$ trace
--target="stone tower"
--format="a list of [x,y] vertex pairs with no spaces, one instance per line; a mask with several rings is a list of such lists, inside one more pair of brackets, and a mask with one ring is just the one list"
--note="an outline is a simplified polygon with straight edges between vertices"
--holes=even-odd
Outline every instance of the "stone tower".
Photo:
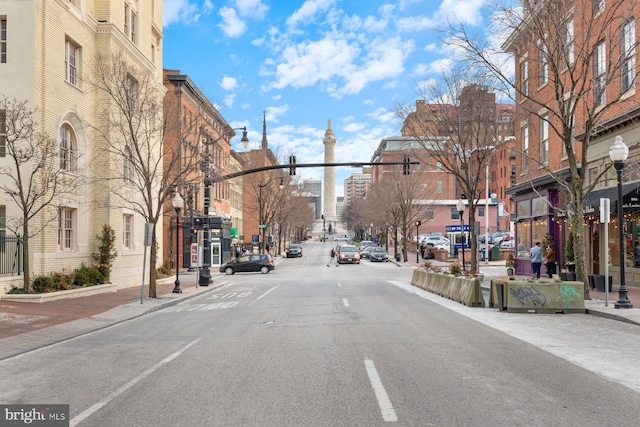
[[[326,221],[337,221],[336,209],[335,176],[335,167],[324,167],[324,187],[323,212]],[[328,125],[323,142],[325,148],[324,159],[324,163],[335,163],[335,148],[336,142],[334,133],[331,127],[331,119],[328,120]]]

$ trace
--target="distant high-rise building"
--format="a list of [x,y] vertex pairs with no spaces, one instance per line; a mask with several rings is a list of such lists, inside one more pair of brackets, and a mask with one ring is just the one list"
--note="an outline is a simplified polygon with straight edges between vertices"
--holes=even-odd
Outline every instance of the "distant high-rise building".
[[362,173],[352,173],[344,182],[344,197],[343,204],[349,206],[357,199],[366,197],[371,188],[372,177],[371,174],[371,167],[364,167]]

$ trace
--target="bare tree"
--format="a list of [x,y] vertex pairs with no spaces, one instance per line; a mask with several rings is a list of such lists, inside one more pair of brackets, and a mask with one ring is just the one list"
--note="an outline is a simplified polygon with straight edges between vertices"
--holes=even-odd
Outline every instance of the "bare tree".
[[69,169],[77,165],[77,151],[70,149],[63,152],[57,139],[47,134],[35,132],[37,125],[34,120],[34,112],[27,107],[27,102],[1,97],[0,108],[4,117],[0,117],[0,134],[4,134],[4,144],[5,157],[9,159],[0,168],[0,190],[13,200],[20,215],[8,216],[6,222],[7,228],[22,238],[23,274],[24,291],[28,293],[30,289],[30,238],[35,237],[58,219],[58,212],[52,204],[56,199],[68,194],[73,194],[79,180],[76,171],[69,173]]
[[397,254],[397,244],[402,242],[403,261],[409,260],[407,253],[410,242],[408,238],[412,233],[413,227],[416,220],[423,220],[425,216],[425,206],[422,202],[431,194],[431,190],[420,178],[420,173],[403,174],[399,171],[395,170],[391,172],[385,172],[377,185],[373,187],[366,201],[373,206],[368,211],[377,213],[377,218],[370,223],[381,223],[390,225],[394,231],[395,236],[394,248]]
[[86,82],[97,94],[103,107],[103,123],[87,123],[96,133],[106,152],[100,152],[92,161],[97,164],[114,159],[109,164],[109,177],[102,178],[107,190],[114,195],[117,203],[132,210],[142,216],[146,222],[153,225],[153,229],[149,263],[149,297],[156,298],[156,269],[158,257],[157,229],[170,199],[180,184],[197,170],[197,159],[180,155],[181,140],[179,135],[176,144],[163,146],[163,139],[171,131],[163,117],[163,103],[164,87],[155,80],[152,73],[129,63],[121,53],[108,56],[96,56],[91,74]]
[[[287,241],[294,243],[302,238],[305,233],[300,231],[312,225],[314,221],[313,212],[306,199],[295,193],[297,186],[289,184],[286,188],[285,192],[284,202],[274,218],[279,225],[278,232],[279,236],[278,240],[280,245],[287,246]],[[279,247],[279,253],[282,253],[282,247]]]
[[[564,191],[565,205],[555,208],[566,211],[570,228],[573,232],[576,257],[576,271],[578,279],[585,282],[585,298],[589,298],[589,288],[586,281],[587,266],[584,221],[584,203],[587,196],[607,170],[603,170],[591,182],[588,177],[589,163],[588,150],[602,129],[602,125],[616,113],[629,107],[634,101],[625,88],[633,88],[637,79],[637,67],[629,67],[629,52],[636,52],[638,40],[625,37],[625,26],[631,22],[637,7],[637,0],[602,2],[587,0],[522,0],[522,7],[512,7],[513,2],[495,1],[492,7],[496,24],[493,33],[506,35],[502,46],[497,46],[494,38],[478,37],[463,25],[450,25],[448,43],[455,47],[469,66],[469,74],[492,78],[503,94],[515,101],[524,117],[518,118],[531,122],[545,120],[549,127],[550,138],[562,141],[564,161],[552,162],[539,156],[540,150],[533,149],[522,155],[552,177]],[[523,63],[540,72],[528,74],[517,73],[519,80],[513,78],[513,55],[521,68]],[[536,83],[544,89],[534,90]],[[505,49],[512,55],[504,55]]]
[[422,148],[414,153],[426,165],[430,159],[436,160],[444,170],[454,176],[460,197],[467,199],[469,231],[470,233],[471,271],[477,271],[477,253],[476,210],[485,181],[485,172],[495,149],[505,142],[498,133],[496,122],[496,109],[495,96],[486,85],[472,83],[455,69],[449,74],[444,74],[442,81],[428,83],[420,89],[422,99],[433,101],[430,105],[434,114],[431,120],[420,120],[412,109],[403,105],[398,106],[398,113],[406,123],[402,131],[415,137]]

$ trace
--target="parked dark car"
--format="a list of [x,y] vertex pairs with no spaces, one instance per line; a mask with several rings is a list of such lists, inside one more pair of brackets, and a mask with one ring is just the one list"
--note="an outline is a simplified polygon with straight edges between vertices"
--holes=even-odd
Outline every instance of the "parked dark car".
[[369,258],[369,256],[371,252],[375,247],[372,245],[370,245],[360,250],[360,258],[363,259]]
[[340,264],[347,263],[351,263],[360,264],[360,255],[357,247],[353,245],[340,245],[337,252],[337,262]]
[[302,257],[302,246],[299,244],[290,244],[286,249],[286,256],[287,258],[294,257]]
[[389,257],[387,252],[384,248],[380,247],[373,247],[369,252],[369,253],[368,257],[371,262],[384,262],[388,261]]
[[262,274],[266,274],[275,269],[271,256],[266,254],[245,254],[221,266],[220,267],[219,271],[229,275],[235,274],[237,272],[261,272]]

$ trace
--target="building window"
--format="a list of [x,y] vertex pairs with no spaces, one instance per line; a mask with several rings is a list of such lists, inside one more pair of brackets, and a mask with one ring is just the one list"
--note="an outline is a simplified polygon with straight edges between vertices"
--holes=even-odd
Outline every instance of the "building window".
[[457,209],[458,208],[454,207],[452,208],[451,209],[451,220],[460,220],[460,214]]
[[74,246],[75,232],[74,234],[75,213],[75,209],[64,207],[66,208],[59,208],[58,223],[58,246],[60,250],[67,251],[73,250]]
[[126,37],[130,39],[134,43],[136,43],[137,21],[137,12],[135,6],[129,2],[125,2],[124,7],[124,33]]
[[1,18],[0,21],[0,63],[7,63],[7,22],[6,18]]
[[594,16],[602,12],[604,9],[606,5],[606,0],[592,0],[593,4],[593,14]]
[[549,74],[548,53],[548,49],[546,44],[542,44],[540,51],[540,77],[539,75],[540,82],[540,86],[547,84],[549,79]]
[[126,82],[125,81],[126,89],[127,101],[130,113],[134,111],[136,107],[136,102],[138,95],[138,83],[136,79],[131,75],[127,75]]
[[66,81],[74,85],[77,85],[78,79],[78,71],[79,47],[67,39],[65,42],[65,77]]
[[541,128],[540,132],[541,136],[540,151],[540,161],[543,165],[548,163],[549,141],[549,124],[548,119],[546,116],[541,119]]
[[483,207],[478,207],[478,216],[480,217],[484,217],[485,215],[485,208]]
[[443,181],[441,180],[437,180],[436,183],[436,193],[443,193]]
[[6,252],[6,244],[5,240],[6,236],[6,206],[0,205],[0,252]]
[[606,48],[605,41],[602,41],[595,46],[594,57],[594,100],[595,106],[602,106],[606,101]]
[[6,157],[6,113],[4,110],[0,110],[0,157]]
[[567,67],[574,64],[574,21],[570,19],[567,23],[565,37],[565,50],[567,65]]
[[441,172],[443,170],[442,165],[443,164],[439,161],[437,161],[436,164],[436,171]]
[[133,249],[133,215],[125,214],[123,217],[123,247],[130,250]]
[[60,169],[69,172],[77,171],[77,143],[75,134],[68,124],[64,124],[61,128],[60,133]]
[[124,150],[123,157],[123,179],[124,183],[129,185],[133,184],[133,176],[132,153],[130,147],[126,146]]
[[522,166],[522,173],[526,172],[528,169],[529,144],[529,130],[527,126],[522,129],[522,160],[521,158]]
[[523,97],[527,97],[528,95],[528,62],[529,61],[525,60],[521,62],[520,67],[520,74],[521,88],[520,86],[521,93]]
[[623,26],[621,46],[621,54],[622,56],[621,61],[622,65],[621,86],[621,91],[624,92],[633,87],[635,76],[635,51],[636,47],[635,32],[635,19],[632,19]]
[[435,212],[434,213],[434,208],[430,207],[427,207],[425,210],[425,219],[430,221],[434,220]]

